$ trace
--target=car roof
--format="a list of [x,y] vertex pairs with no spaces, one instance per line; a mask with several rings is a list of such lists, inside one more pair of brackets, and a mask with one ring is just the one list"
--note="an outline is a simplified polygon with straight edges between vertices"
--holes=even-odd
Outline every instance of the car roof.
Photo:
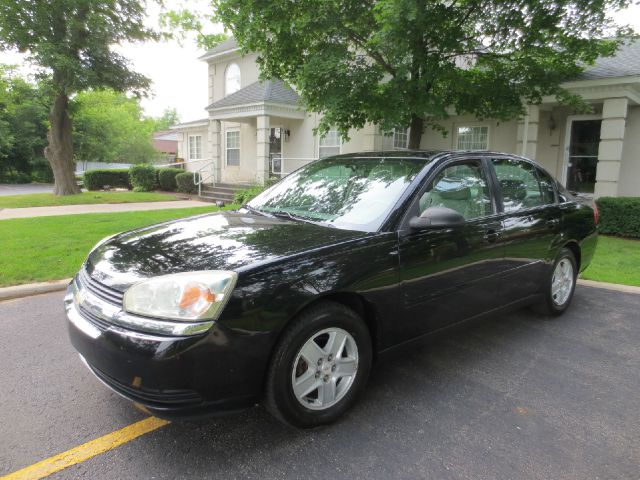
[[502,155],[517,156],[509,153],[486,150],[437,150],[396,150],[365,152],[356,152],[337,155],[325,158],[349,158],[368,159],[391,158],[400,158],[412,160],[420,160],[426,165],[438,159],[441,159],[446,157],[476,155],[480,156],[493,155]]

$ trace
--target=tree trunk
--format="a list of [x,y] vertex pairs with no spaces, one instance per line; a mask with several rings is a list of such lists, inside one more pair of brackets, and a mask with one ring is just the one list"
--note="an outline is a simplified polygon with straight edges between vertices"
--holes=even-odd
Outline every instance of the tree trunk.
[[412,113],[410,128],[410,132],[408,144],[408,148],[412,150],[416,150],[420,149],[421,138],[423,133],[424,127],[424,121],[423,117],[419,117]]
[[59,195],[68,195],[77,194],[81,192],[75,179],[75,169],[73,159],[72,126],[71,120],[68,113],[68,106],[69,100],[67,95],[63,93],[59,93],[56,97],[50,115],[50,128],[47,136],[49,144],[45,149],[44,153],[52,168],[55,181],[54,194]]

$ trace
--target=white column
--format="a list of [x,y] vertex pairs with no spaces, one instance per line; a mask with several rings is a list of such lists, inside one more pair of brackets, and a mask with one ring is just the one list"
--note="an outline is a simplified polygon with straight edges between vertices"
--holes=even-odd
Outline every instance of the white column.
[[523,119],[519,121],[517,133],[517,154],[524,156],[535,160],[537,152],[537,143],[539,127],[539,120],[540,110],[538,105],[529,105],[527,108],[527,113]]
[[358,133],[358,134],[362,135],[362,151],[375,151],[381,148],[376,148],[377,130],[378,130],[375,124],[371,123],[367,123]]
[[617,196],[621,161],[622,157],[628,102],[627,98],[613,98],[604,100],[603,107],[597,169],[596,173],[595,196]]
[[269,135],[270,125],[269,116],[261,115],[257,117],[256,131],[257,137],[257,154],[256,177],[256,183],[263,186],[269,178]]
[[222,165],[221,148],[222,143],[221,134],[221,122],[218,120],[210,120],[209,125],[208,134],[209,138],[208,139],[210,147],[211,157],[213,164],[213,169],[212,174],[214,183],[218,183],[222,181],[221,172]]

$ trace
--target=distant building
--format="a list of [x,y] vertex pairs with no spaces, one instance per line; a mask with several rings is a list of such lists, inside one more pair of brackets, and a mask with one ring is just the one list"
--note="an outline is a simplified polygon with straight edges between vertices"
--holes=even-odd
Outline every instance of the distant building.
[[164,160],[171,162],[175,161],[178,150],[178,133],[171,130],[163,131],[154,132],[153,137],[153,148],[165,156]]

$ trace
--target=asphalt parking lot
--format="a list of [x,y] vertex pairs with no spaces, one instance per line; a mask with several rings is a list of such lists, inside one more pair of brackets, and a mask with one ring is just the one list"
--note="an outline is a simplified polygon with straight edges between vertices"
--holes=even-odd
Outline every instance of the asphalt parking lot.
[[[376,366],[366,396],[341,423],[311,431],[297,431],[279,424],[260,408],[235,415],[192,423],[171,423],[48,477],[57,479],[306,478],[409,478],[465,479],[524,478],[640,478],[640,296],[579,286],[571,310],[560,319],[544,320],[527,309],[479,323]],[[98,383],[80,362],[67,340],[61,292],[0,303],[0,385],[0,430],[0,475],[8,474],[143,419],[145,415]]]

